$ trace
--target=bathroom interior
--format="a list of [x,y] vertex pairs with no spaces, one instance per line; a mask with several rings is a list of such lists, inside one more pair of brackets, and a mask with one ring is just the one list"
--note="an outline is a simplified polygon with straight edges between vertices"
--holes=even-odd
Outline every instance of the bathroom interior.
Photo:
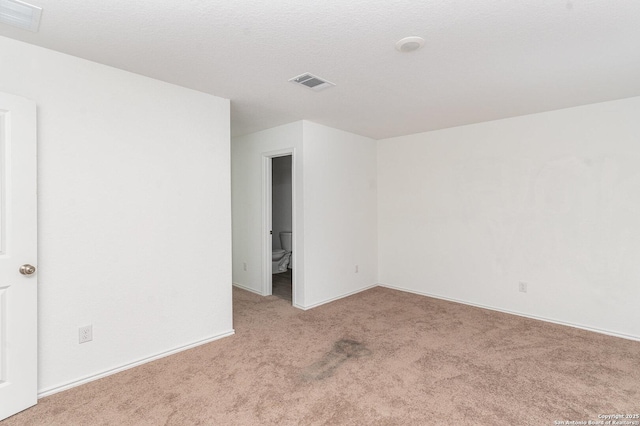
[[272,158],[272,295],[292,302],[292,182],[292,155]]

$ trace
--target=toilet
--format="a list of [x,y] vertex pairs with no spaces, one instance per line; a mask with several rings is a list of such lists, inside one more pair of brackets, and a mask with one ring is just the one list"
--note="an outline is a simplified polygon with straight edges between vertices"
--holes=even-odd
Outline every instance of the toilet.
[[272,250],[272,274],[286,272],[289,267],[292,250],[292,232],[280,232],[279,237],[280,237],[281,245],[282,249],[276,249]]

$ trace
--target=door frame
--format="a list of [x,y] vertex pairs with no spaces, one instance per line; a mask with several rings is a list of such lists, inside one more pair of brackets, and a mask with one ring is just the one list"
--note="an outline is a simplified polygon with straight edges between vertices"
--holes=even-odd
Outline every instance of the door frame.
[[262,169],[263,173],[262,198],[262,279],[261,287],[263,296],[267,296],[272,295],[272,237],[272,185],[273,171],[272,162],[273,158],[288,156],[292,156],[292,169],[291,173],[292,185],[292,255],[291,259],[292,271],[292,305],[296,306],[298,286],[300,285],[298,277],[299,267],[298,256],[295,256],[298,250],[297,239],[298,230],[297,205],[298,201],[296,195],[297,190],[296,169],[296,155],[294,148],[281,149],[262,153]]

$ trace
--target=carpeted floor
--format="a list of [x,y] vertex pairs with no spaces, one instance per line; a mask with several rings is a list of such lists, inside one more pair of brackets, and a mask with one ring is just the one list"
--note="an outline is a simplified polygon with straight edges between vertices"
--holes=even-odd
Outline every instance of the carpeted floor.
[[292,308],[291,303],[273,296],[265,298],[234,288],[235,335],[42,399],[37,406],[2,422],[2,426],[25,425],[277,425],[553,425],[560,421],[598,421],[598,415],[640,413],[640,343],[378,287],[306,312]]
[[287,271],[280,273],[272,275],[272,295],[288,301],[290,303],[292,303],[292,269],[287,269]]

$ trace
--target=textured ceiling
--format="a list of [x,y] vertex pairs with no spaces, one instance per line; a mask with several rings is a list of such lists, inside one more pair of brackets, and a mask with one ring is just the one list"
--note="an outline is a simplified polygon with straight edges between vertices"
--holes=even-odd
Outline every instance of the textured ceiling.
[[[32,33],[0,24],[1,35],[230,99],[232,110],[232,135],[237,136],[304,119],[377,139],[640,95],[640,0],[464,0],[320,0],[184,0],[180,1],[154,0],[27,0],[43,9],[40,32]],[[308,71],[337,85],[319,93],[290,83],[286,80]],[[425,47],[417,52],[402,54],[393,49],[398,39],[415,34],[426,39]]]

